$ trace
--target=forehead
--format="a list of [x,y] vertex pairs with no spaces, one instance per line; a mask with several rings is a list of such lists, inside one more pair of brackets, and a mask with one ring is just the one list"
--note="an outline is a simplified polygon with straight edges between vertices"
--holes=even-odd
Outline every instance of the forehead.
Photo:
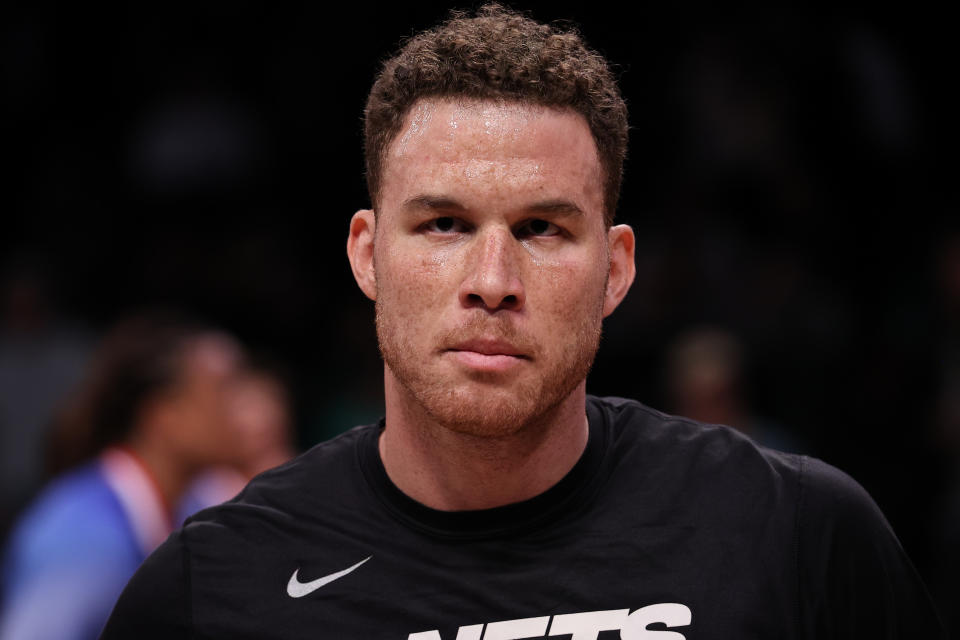
[[411,190],[442,191],[455,188],[467,194],[479,189],[487,199],[493,186],[498,193],[516,195],[531,191],[540,191],[539,197],[572,197],[585,209],[600,208],[602,203],[600,167],[596,146],[585,119],[574,111],[518,103],[443,99],[429,99],[416,102],[406,116],[403,127],[389,147],[384,169],[383,192],[385,206],[409,196]]

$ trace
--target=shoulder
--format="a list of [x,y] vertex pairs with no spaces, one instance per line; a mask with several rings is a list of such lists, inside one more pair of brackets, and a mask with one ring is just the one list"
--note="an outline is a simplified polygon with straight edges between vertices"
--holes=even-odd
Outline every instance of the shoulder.
[[694,530],[711,531],[720,540],[736,533],[740,540],[751,536],[758,546],[753,554],[767,553],[770,562],[785,563],[784,551],[794,544],[797,505],[804,462],[800,456],[766,449],[736,430],[726,426],[706,424],[656,411],[637,402],[618,398],[589,399],[595,415],[599,409],[605,416],[609,441],[604,461],[604,499],[621,511],[645,522],[654,521]]
[[853,566],[860,560],[871,558],[878,563],[901,563],[912,574],[913,570],[891,526],[870,494],[855,480],[845,472],[816,458],[803,457],[800,478],[800,491],[797,510],[797,515],[801,560],[818,560],[805,566],[808,571],[814,567],[838,562],[847,567]]
[[317,503],[336,498],[343,486],[356,472],[358,449],[362,440],[378,429],[378,425],[368,425],[354,428],[333,439],[319,444],[281,465],[266,471],[253,478],[234,499],[218,506],[203,510],[188,519],[187,523],[203,521],[216,514],[225,514],[235,507],[254,509],[265,505],[295,512],[312,509]]
[[[195,514],[149,557],[130,582],[117,605],[103,637],[179,637],[195,626],[211,625],[216,607],[209,603],[226,601],[249,602],[250,594],[261,593],[264,582],[286,584],[301,555],[323,553],[331,537],[353,538],[359,530],[377,534],[370,526],[357,526],[351,519],[362,519],[365,506],[369,503],[357,463],[358,449],[365,438],[373,437],[378,425],[355,428],[332,440],[316,446],[287,463],[257,476],[232,500]],[[163,593],[163,603],[156,602],[157,593]]]
[[100,564],[129,566],[131,573],[139,560],[127,521],[118,500],[105,481],[97,463],[91,463],[57,478],[46,487],[19,520],[10,538],[8,552],[10,580],[17,580],[19,576],[39,571],[49,565],[63,571],[66,567],[84,564]]
[[347,517],[364,502],[365,493],[357,463],[358,449],[362,440],[370,436],[379,426],[369,425],[355,428],[329,441],[317,445],[283,465],[262,473],[251,480],[235,498],[222,504],[205,509],[187,519],[181,531],[183,545],[192,553],[200,556],[224,554],[224,541],[233,543],[232,550],[256,544],[260,536],[283,536],[308,528],[321,532],[332,519]]
[[733,485],[749,485],[756,488],[766,485],[786,491],[803,526],[866,526],[889,530],[889,526],[876,504],[864,488],[845,472],[817,458],[778,451],[762,446],[735,429],[722,425],[707,424],[657,411],[636,401],[620,398],[590,398],[591,403],[607,415],[616,448],[623,455],[641,456],[650,467],[688,470],[681,477],[687,484],[705,480],[712,491]]
[[271,485],[283,486],[287,483],[296,483],[313,478],[320,474],[328,475],[341,473],[355,465],[358,447],[363,440],[380,429],[379,423],[355,427],[331,439],[318,444],[283,464],[260,474],[251,481],[245,491],[250,491]]
[[66,519],[75,519],[93,508],[99,510],[108,509],[117,503],[101,471],[100,465],[96,462],[91,462],[56,477],[48,483],[24,513],[21,522],[35,525],[50,524]]
[[[799,620],[806,637],[917,637],[908,628],[929,631],[927,637],[940,637],[937,618],[926,590],[882,512],[866,490],[848,474],[820,459],[776,451],[761,446],[735,430],[658,412],[635,401],[613,398],[591,398],[589,403],[609,421],[613,442],[610,464],[615,467],[630,504],[641,503],[663,520],[693,522],[719,536],[744,536],[753,531],[750,554],[765,567],[778,567],[784,576],[794,575],[798,591]],[[893,628],[899,635],[888,635]]]
[[588,402],[595,412],[600,412],[608,423],[614,455],[638,457],[647,465],[665,470],[687,471],[677,476],[687,482],[702,480],[712,483],[725,478],[731,481],[761,483],[798,484],[804,465],[803,456],[778,451],[762,446],[738,430],[724,425],[708,424],[658,411],[634,400],[613,397],[605,398],[589,397]]
[[800,484],[801,489],[799,511],[801,518],[811,525],[857,527],[868,526],[890,532],[890,527],[879,508],[865,489],[855,480],[845,472],[816,458],[803,456],[802,461]]
[[[3,632],[12,637],[91,637],[97,634],[124,585],[136,569],[141,559],[129,525],[117,500],[103,478],[95,462],[58,477],[42,492],[17,524],[9,540],[4,570],[5,602],[3,616]],[[57,616],[49,615],[52,601],[57,603]]]
[[820,460],[804,457],[797,513],[797,572],[799,577],[801,620],[812,637],[942,637],[942,628],[926,588],[881,510],[863,487],[846,473]]
[[132,577],[113,608],[105,627],[100,637],[104,639],[121,638],[139,638],[144,640],[177,637],[193,637],[193,620],[191,583],[187,569],[189,558],[183,546],[180,534],[175,532],[149,556]]

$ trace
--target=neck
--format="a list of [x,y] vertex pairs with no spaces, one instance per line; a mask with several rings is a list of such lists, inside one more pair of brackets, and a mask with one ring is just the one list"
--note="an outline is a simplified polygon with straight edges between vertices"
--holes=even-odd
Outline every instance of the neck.
[[586,447],[589,430],[585,410],[585,381],[556,407],[515,432],[502,436],[478,436],[456,431],[430,418],[388,371],[386,375],[386,427],[379,440],[379,452],[387,473],[393,483],[408,496],[431,508],[447,511],[486,509],[522,501],[539,495],[561,480],[576,464]]
[[173,457],[155,447],[150,445],[143,439],[135,439],[127,443],[127,447],[135,454],[147,469],[157,488],[168,511],[172,510],[181,498],[195,475],[192,469],[187,468],[181,464]]

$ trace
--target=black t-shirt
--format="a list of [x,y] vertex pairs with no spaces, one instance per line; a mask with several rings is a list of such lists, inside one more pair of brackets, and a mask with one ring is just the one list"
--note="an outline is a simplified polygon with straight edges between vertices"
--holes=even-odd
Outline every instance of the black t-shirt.
[[235,500],[195,515],[147,560],[126,588],[104,632],[103,638],[302,638],[424,640],[502,640],[546,637],[574,640],[628,640],[898,638],[938,638],[943,634],[927,592],[884,518],[866,492],[847,475],[815,459],[766,450],[732,429],[664,415],[631,400],[589,398],[587,405],[590,433],[587,448],[575,467],[553,488],[525,502],[482,511],[441,512],[411,500],[390,482],[378,455],[377,439],[383,424],[358,427],[253,480]]

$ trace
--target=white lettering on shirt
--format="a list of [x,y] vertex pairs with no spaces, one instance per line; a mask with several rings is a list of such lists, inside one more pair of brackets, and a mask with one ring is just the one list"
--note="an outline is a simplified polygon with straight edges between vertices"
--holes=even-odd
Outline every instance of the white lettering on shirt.
[[[621,640],[685,640],[685,636],[679,632],[648,629],[651,624],[661,624],[669,628],[689,626],[692,621],[692,612],[687,606],[677,603],[659,603],[640,608],[631,613],[628,609],[585,612],[509,620],[460,627],[455,640],[517,640],[541,637],[570,635],[572,640],[597,640],[599,632],[620,630]],[[410,633],[407,640],[443,640],[438,630]]]

